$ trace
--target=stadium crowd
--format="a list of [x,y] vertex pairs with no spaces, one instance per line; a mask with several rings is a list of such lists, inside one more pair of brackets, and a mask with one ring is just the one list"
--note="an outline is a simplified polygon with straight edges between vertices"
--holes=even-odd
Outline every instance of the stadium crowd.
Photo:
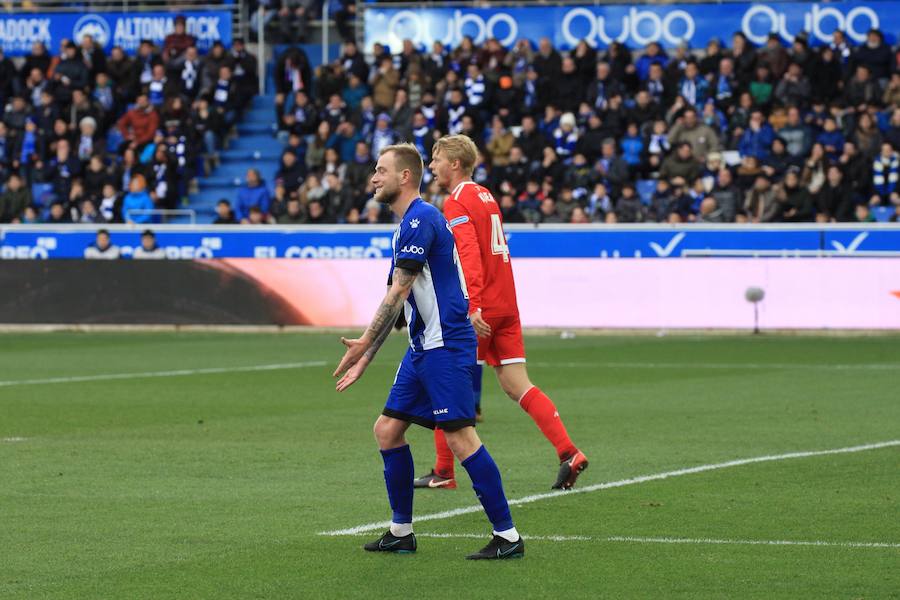
[[[582,41],[570,52],[558,52],[547,39],[518,42],[509,50],[492,38],[479,47],[466,37],[457,48],[417,48],[408,40],[395,54],[379,43],[367,58],[352,40],[345,40],[339,59],[314,69],[300,46],[292,46],[278,56],[274,70],[276,135],[285,145],[274,181],[266,181],[252,169],[234,196],[219,202],[217,223],[374,223],[390,221],[390,213],[371,200],[370,175],[380,148],[399,141],[412,141],[427,159],[435,139],[448,132],[469,134],[482,152],[473,178],[493,189],[507,222],[555,223],[871,221],[873,206],[891,207],[893,221],[900,215],[900,74],[897,53],[878,30],[871,30],[864,45],[855,46],[838,30],[829,46],[810,48],[803,33],[786,49],[774,33],[763,47],[754,47],[740,32],[694,51],[683,44],[669,52],[653,42],[638,54],[617,43],[599,52]],[[255,59],[238,39],[230,50],[218,45],[201,57],[182,23],[159,50],[146,42],[133,59],[116,49],[106,58],[87,35],[78,46],[66,40],[56,57],[38,44],[19,70],[0,56],[0,182],[0,221],[95,222],[150,221],[140,210],[178,207],[196,173],[211,165],[256,88]],[[426,174],[424,198],[440,206],[444,196]]]
[[[444,133],[464,133],[474,140],[482,152],[473,178],[493,189],[508,222],[558,223],[617,222],[736,222],[871,221],[873,205],[894,207],[893,221],[900,209],[897,185],[900,172],[900,78],[896,54],[878,30],[871,30],[864,45],[854,47],[839,30],[830,45],[814,50],[801,33],[787,49],[774,33],[762,48],[754,48],[740,32],[731,37],[729,48],[716,38],[696,53],[683,44],[669,53],[653,42],[638,57],[619,43],[600,53],[582,41],[572,52],[561,53],[545,38],[536,45],[522,39],[509,51],[492,38],[479,47],[467,38],[451,51],[439,43],[421,50],[407,40],[395,55],[378,43],[368,61],[352,42],[345,43],[340,59],[316,70],[313,86],[290,74],[291,66],[305,61],[297,50],[289,51],[280,62],[276,108],[280,135],[287,144],[271,201],[258,216],[289,222],[378,222],[386,213],[369,200],[372,159],[383,146],[402,140],[412,141],[427,159],[434,140]],[[425,198],[440,205],[443,194],[426,178]]]
[[211,166],[244,108],[257,90],[256,58],[246,50],[242,39],[236,39],[228,50],[219,42],[201,57],[194,37],[186,32],[184,17],[179,16],[161,48],[143,40],[135,56],[128,56],[119,46],[112,49],[108,57],[88,34],[78,42],[63,40],[55,56],[41,43],[36,43],[18,67],[0,52],[0,222],[63,223],[152,222],[155,217],[148,211],[177,208],[185,201],[194,176]]

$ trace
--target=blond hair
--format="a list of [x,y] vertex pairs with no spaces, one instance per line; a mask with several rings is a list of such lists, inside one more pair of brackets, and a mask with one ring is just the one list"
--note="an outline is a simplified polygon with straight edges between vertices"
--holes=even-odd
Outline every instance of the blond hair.
[[409,170],[411,175],[411,179],[417,190],[420,189],[424,168],[423,160],[417,148],[412,143],[401,143],[387,146],[380,150],[379,157],[384,155],[390,152],[394,154],[395,164],[398,170]]
[[477,148],[472,139],[465,135],[458,134],[443,137],[437,140],[434,145],[433,154],[439,153],[450,162],[459,160],[460,167],[467,176],[471,175],[474,169],[478,154]]

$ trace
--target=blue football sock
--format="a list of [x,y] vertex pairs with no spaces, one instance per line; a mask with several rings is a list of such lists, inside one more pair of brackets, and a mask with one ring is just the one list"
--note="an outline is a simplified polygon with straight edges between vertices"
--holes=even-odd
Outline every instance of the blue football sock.
[[481,402],[482,386],[483,366],[479,364],[476,364],[473,370],[473,392],[476,408],[480,410]]
[[506,497],[503,488],[500,473],[493,459],[482,444],[478,450],[461,463],[468,473],[473,483],[473,488],[483,507],[495,531],[505,531],[514,527]]
[[413,511],[413,494],[414,466],[409,444],[388,450],[381,450],[382,457],[385,465],[384,476],[390,505],[393,512],[392,521],[396,523],[411,523]]

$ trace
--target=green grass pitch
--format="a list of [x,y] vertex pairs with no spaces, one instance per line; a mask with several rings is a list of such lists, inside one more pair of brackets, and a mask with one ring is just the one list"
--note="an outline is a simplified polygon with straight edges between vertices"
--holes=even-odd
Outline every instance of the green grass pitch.
[[[340,396],[330,375],[342,352],[336,334],[68,334],[0,335],[0,598],[192,599],[309,598],[900,598],[900,446],[749,464],[535,501],[512,508],[517,526],[530,541],[522,561],[474,563],[462,559],[485,542],[490,528],[481,512],[421,522],[415,530],[447,537],[421,537],[415,556],[372,555],[362,551],[361,543],[377,536],[324,536],[320,533],[389,519],[380,459],[371,432],[403,350],[404,336],[394,334],[362,381]],[[534,336],[527,338],[531,378],[555,400],[574,440],[592,459],[579,487],[738,459],[900,440],[900,337],[577,337],[571,340]],[[557,468],[555,453],[526,415],[503,395],[487,370],[480,434],[500,467],[511,500],[548,492]],[[416,492],[416,514],[431,514],[477,503],[461,468],[459,490]],[[433,456],[430,432],[414,427],[409,434],[418,473],[428,472]],[[251,371],[246,367],[312,362],[312,366]],[[31,379],[82,378],[68,383],[21,383]],[[144,378],[128,374],[173,371],[187,372]],[[759,544],[772,541],[824,542],[819,545]]]

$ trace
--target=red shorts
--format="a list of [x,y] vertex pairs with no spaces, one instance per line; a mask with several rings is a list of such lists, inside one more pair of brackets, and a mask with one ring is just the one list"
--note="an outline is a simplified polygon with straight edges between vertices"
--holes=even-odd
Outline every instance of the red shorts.
[[493,331],[489,337],[478,337],[478,347],[477,356],[479,363],[485,363],[494,367],[502,365],[526,362],[524,342],[520,322],[518,315],[484,318]]

